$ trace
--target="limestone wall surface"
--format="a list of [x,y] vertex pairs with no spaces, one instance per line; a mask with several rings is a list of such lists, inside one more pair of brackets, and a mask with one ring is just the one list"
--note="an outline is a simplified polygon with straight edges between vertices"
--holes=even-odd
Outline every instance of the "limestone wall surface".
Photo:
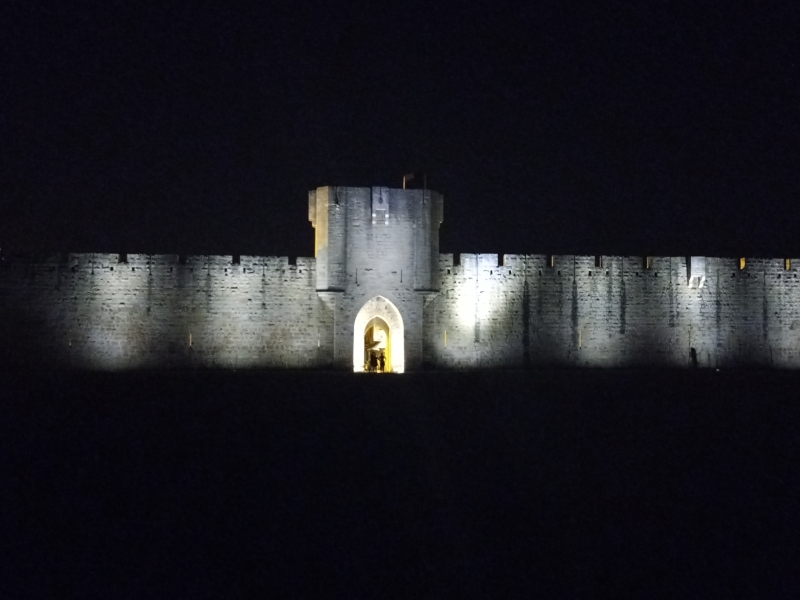
[[434,286],[432,275],[438,266],[438,231],[442,218],[442,195],[430,190],[402,190],[379,187],[368,188],[322,187],[309,194],[309,217],[315,229],[315,247],[318,275],[317,290],[343,291],[357,282],[363,285],[379,284],[388,279],[395,280],[406,288],[428,290]]
[[405,364],[407,371],[427,365],[439,368],[618,367],[640,366],[721,368],[748,367],[800,368],[800,259],[748,259],[742,269],[739,259],[728,258],[555,256],[529,255],[462,254],[454,265],[453,255],[439,255],[436,290],[420,290],[393,268],[368,272],[359,260],[348,261],[341,291],[318,291],[315,259],[300,258],[292,265],[286,257],[139,255],[95,254],[67,254],[36,258],[6,257],[0,260],[0,358],[3,364],[48,365],[105,370],[178,367],[243,368],[352,368],[353,325],[360,308],[373,297],[384,297],[399,309],[405,326]]
[[747,259],[743,269],[734,258],[620,257],[505,255],[501,264],[495,254],[462,254],[457,265],[451,255],[441,255],[439,267],[441,289],[425,311],[425,361],[433,366],[463,368],[549,366],[623,367],[645,365],[672,367],[713,367],[757,366],[787,368],[800,368],[800,280],[797,275],[797,259]]
[[438,231],[442,218],[442,196],[430,190],[402,190],[386,188],[323,187],[309,194],[309,218],[314,226],[317,263],[317,290],[333,317],[333,366],[344,369],[357,367],[354,351],[363,332],[354,332],[354,324],[361,309],[369,302],[390,302],[400,313],[404,330],[404,360],[397,363],[408,369],[419,368],[423,362],[423,303],[435,284],[434,277],[438,268]]
[[5,258],[0,267],[0,306],[5,316],[0,327],[0,355],[5,364],[45,364],[104,370],[197,366],[232,368],[321,366],[331,359],[331,341],[319,327],[328,321],[315,290],[315,260],[300,257],[291,265],[286,257],[241,257],[237,265],[231,256],[126,255],[121,263],[119,254],[71,254],[36,258]]

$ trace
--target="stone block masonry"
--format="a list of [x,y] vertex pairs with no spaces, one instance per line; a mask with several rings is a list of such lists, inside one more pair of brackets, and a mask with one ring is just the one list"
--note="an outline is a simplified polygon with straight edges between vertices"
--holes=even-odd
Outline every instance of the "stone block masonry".
[[[793,259],[747,259],[743,270],[739,259],[721,258],[648,257],[505,255],[501,265],[494,254],[461,254],[459,264],[454,266],[452,254],[439,257],[440,291],[425,312],[426,361],[441,368],[544,367],[624,367],[643,366],[724,368],[742,366],[800,368],[800,280]],[[703,269],[701,286],[698,272]]]
[[315,258],[93,254],[62,254],[42,257],[0,256],[0,359],[5,366],[17,365],[109,370],[172,368],[329,368],[363,370],[372,347],[365,330],[380,320],[390,341],[394,373],[423,368],[458,369],[657,366],[675,368],[800,367],[800,282],[796,259],[509,255],[484,254],[440,255],[438,233],[442,217],[443,197],[432,190],[324,187],[309,193],[309,219],[315,230]]
[[0,271],[0,305],[6,316],[0,329],[0,352],[5,363],[50,364],[68,367],[109,370],[171,367],[252,368],[287,367],[304,368],[324,364],[321,325],[325,323],[314,288],[315,260],[301,259],[290,265],[287,257],[243,257],[235,264],[231,256],[126,255],[108,254],[72,254],[35,259],[6,256]]

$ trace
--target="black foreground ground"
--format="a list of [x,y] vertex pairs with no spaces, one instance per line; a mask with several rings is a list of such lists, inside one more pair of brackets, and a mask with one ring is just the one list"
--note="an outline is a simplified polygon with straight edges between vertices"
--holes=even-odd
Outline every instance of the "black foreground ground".
[[391,376],[307,372],[114,374],[0,372],[0,598],[140,598],[337,597],[413,598],[478,597],[593,597],[612,594],[622,597],[791,597],[800,581],[800,375],[786,372],[540,371],[533,372],[431,373]]

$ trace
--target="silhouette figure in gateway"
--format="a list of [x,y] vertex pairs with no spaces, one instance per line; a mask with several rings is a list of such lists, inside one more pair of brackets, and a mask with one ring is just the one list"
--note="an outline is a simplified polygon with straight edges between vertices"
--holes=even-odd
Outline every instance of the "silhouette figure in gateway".
[[690,368],[755,366],[800,369],[800,258],[718,258],[694,256],[620,256],[439,254],[439,230],[443,214],[443,196],[428,189],[321,187],[308,193],[308,216],[315,231],[314,257],[117,254],[58,254],[28,257],[0,253],[0,364],[107,370],[170,368],[316,368],[395,374],[424,368],[630,367],[639,365]]
[[366,302],[356,316],[353,327],[354,335],[353,368],[355,372],[387,373],[404,371],[404,334],[403,321],[399,311],[392,302],[380,295]]

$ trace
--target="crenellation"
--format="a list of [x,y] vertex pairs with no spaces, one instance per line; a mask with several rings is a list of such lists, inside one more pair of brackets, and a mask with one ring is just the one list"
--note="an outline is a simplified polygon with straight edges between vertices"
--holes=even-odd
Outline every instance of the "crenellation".
[[393,337],[391,370],[398,372],[429,366],[439,368],[614,367],[657,366],[681,368],[800,367],[800,259],[574,255],[439,253],[438,229],[442,219],[442,196],[429,190],[330,187],[309,194],[309,218],[316,231],[315,257],[92,253],[0,256],[0,307],[6,318],[0,322],[0,358],[7,364],[45,364],[87,369],[188,368],[365,368],[358,357],[369,350],[363,329],[379,317]]

